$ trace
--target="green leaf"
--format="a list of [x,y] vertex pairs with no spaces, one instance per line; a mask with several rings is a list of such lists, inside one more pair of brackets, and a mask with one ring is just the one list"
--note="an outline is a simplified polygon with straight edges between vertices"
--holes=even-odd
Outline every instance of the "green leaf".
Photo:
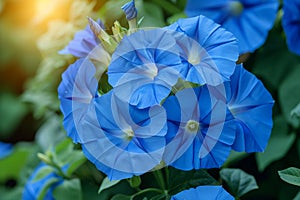
[[295,196],[293,200],[300,200],[300,191],[299,191],[296,196]]
[[75,151],[77,152],[73,152],[71,157],[67,161],[69,166],[66,172],[66,174],[69,178],[82,164],[84,164],[86,161],[87,160],[82,151]]
[[131,196],[132,195],[136,193],[136,190],[130,187],[128,181],[124,180],[120,180],[118,183],[112,186],[108,187],[101,191],[101,193],[99,195],[100,199],[103,200],[111,200],[112,197],[117,194],[122,194]]
[[[287,75],[291,73],[294,68],[298,68],[297,65],[299,65],[299,58],[291,53],[289,51],[286,46],[286,42],[284,37],[282,37],[282,33],[280,29],[274,29],[270,31],[269,36],[263,47],[259,49],[255,55],[255,62],[253,65],[253,73],[259,76],[259,77],[263,77],[263,81],[274,91],[278,88]],[[279,59],[273,59],[275,58],[281,58]]]
[[296,107],[292,109],[291,113],[290,114],[293,122],[294,121],[298,121],[299,124],[300,122],[300,103],[298,103]]
[[258,186],[254,177],[253,176],[248,174],[240,169],[233,169],[225,168],[220,171],[220,175],[222,179],[226,182],[230,190],[235,197],[240,197],[250,191],[258,188]]
[[112,200],[131,200],[131,196],[126,195],[122,194],[116,194],[118,195],[114,195],[111,199]]
[[42,149],[45,152],[51,148],[55,147],[56,145],[64,139],[66,138],[66,135],[64,129],[63,131],[62,122],[62,118],[59,116],[55,114],[52,114],[39,129],[36,134],[35,139],[35,140],[37,143]]
[[54,177],[50,177],[52,178],[47,179],[44,183],[40,192],[38,195],[37,199],[39,200],[43,200],[45,196],[46,195],[48,190],[51,186],[59,181],[59,178]]
[[1,121],[0,126],[0,139],[6,137],[16,129],[19,125],[21,121],[27,113],[28,110],[26,106],[23,102],[21,102],[20,98],[13,94],[14,93],[5,92],[1,92],[0,95],[0,117]]
[[134,176],[128,180],[131,187],[134,188],[138,188],[139,187],[141,183],[141,179],[140,176]]
[[281,179],[288,183],[295,185],[300,186],[300,170],[299,168],[291,167],[284,170],[280,171],[278,171],[278,173]]
[[287,120],[293,127],[297,128],[300,126],[300,122],[299,119],[292,118],[291,113],[291,112],[297,105],[300,101],[300,93],[294,91],[299,91],[300,85],[300,78],[299,80],[300,74],[300,64],[296,69],[292,71],[292,72],[284,81],[279,88],[279,97],[280,105],[284,114],[284,115]]
[[11,178],[18,180],[20,172],[26,165],[28,159],[31,154],[35,151],[36,147],[36,146],[31,143],[18,143],[18,144],[14,146],[14,150],[12,154],[4,159],[0,159],[0,180],[5,180]]
[[256,159],[258,167],[259,170],[262,171],[270,164],[274,161],[281,159],[288,151],[293,143],[296,137],[295,134],[288,134],[288,126],[283,116],[277,116],[274,120],[274,125],[268,145],[266,148],[265,152],[261,153],[256,153]]
[[214,178],[207,173],[207,171],[201,169],[199,170],[184,171],[169,167],[169,184],[170,182],[169,190],[169,194],[173,195],[186,189],[188,189],[192,187],[196,187],[202,185],[217,185],[218,183]]
[[234,163],[239,161],[244,158],[248,156],[249,154],[245,152],[241,152],[231,151],[225,163],[224,162],[224,166],[227,166]]
[[33,182],[39,181],[41,179],[45,177],[49,174],[55,172],[55,168],[54,168],[50,166],[46,165],[42,167],[41,167],[36,175],[32,181]]
[[9,200],[22,199],[22,195],[24,190],[24,187],[20,186],[16,187],[12,189],[9,189],[4,187],[0,187],[0,189],[1,199],[5,200]]
[[115,180],[111,181],[107,178],[109,177],[105,177],[102,182],[100,187],[98,191],[98,195],[99,194],[104,190],[109,188],[119,183],[121,181],[119,180]]
[[151,2],[143,1],[136,1],[136,6],[138,10],[138,18],[144,17],[143,21],[141,22],[140,27],[163,27],[165,24],[164,19],[163,12],[162,8]]
[[178,20],[182,18],[187,18],[187,15],[183,12],[179,12],[181,13],[176,13],[178,14],[173,15],[167,19],[168,24],[170,24],[174,23]]
[[59,200],[64,200],[68,199],[75,200],[81,200],[82,198],[82,194],[80,180],[78,179],[74,179],[70,180],[64,180],[62,184],[58,185],[53,191],[53,195],[54,199]]

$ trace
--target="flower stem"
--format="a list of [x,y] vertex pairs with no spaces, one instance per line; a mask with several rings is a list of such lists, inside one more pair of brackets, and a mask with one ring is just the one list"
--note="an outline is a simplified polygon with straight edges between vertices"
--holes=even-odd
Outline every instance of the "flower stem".
[[164,168],[165,170],[166,183],[166,187],[169,188],[170,185],[169,180],[169,168],[167,167]]
[[144,193],[149,192],[153,192],[162,193],[164,192],[159,189],[153,188],[148,188],[143,190],[142,190],[136,193],[130,197],[130,200],[132,200],[136,197]]
[[155,170],[157,171],[153,171],[154,176],[158,184],[163,191],[165,191],[166,188],[164,178],[162,173],[161,170]]

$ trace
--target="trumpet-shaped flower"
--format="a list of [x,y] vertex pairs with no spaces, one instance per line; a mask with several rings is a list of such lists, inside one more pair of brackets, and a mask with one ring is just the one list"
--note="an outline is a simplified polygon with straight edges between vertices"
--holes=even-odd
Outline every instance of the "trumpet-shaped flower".
[[282,20],[282,24],[286,35],[287,43],[288,47],[290,50],[298,55],[300,55],[300,1],[298,0],[284,0],[283,5],[283,10],[284,12]]
[[161,162],[164,150],[165,142],[165,135],[167,130],[165,109],[160,106],[155,106],[144,109],[139,109],[123,101],[116,96],[113,90],[102,96],[97,95],[98,82],[94,76],[95,69],[92,63],[88,60],[81,59],[69,67],[67,71],[63,74],[63,79],[58,91],[61,102],[61,109],[64,115],[64,125],[69,136],[76,142],[81,143],[84,153],[89,160],[95,164],[97,168],[107,174],[110,179],[121,179],[145,173],[153,168]]
[[231,78],[231,81],[224,83],[226,90],[226,95],[228,108],[233,117],[237,127],[236,130],[236,138],[232,148],[237,151],[256,152],[264,151],[271,133],[272,125],[272,108],[274,101],[269,93],[264,86],[263,83],[252,74],[243,68],[242,65],[238,65],[234,73]]
[[268,32],[273,26],[276,17],[278,6],[278,0],[268,0],[264,1],[256,0],[216,0],[212,1],[200,0],[188,0],[186,6],[185,11],[188,16],[191,17],[199,15],[204,15],[212,19],[216,22],[220,24],[229,31],[233,33],[238,40],[239,44],[239,52],[242,53],[253,52],[263,44],[267,38]]
[[198,186],[197,188],[193,188],[186,190],[183,191],[171,197],[171,200],[194,200],[198,199],[205,200],[234,200],[234,197],[232,196],[225,190],[220,186]]
[[216,85],[220,84],[224,81],[228,80],[234,71],[236,62],[238,58],[238,48],[236,39],[232,34],[205,16],[196,17],[185,19],[181,19],[166,28],[178,32],[177,34],[173,33],[174,36],[178,45],[178,50],[184,64],[187,65],[188,70],[185,79],[190,82],[201,84]]
[[231,116],[227,116],[226,100],[224,95],[225,91],[223,87],[218,88],[205,85],[197,88],[187,88],[176,93],[176,95],[168,98],[163,105],[167,111],[168,125],[167,144],[164,159],[165,163],[179,169],[186,170],[205,168],[213,168],[220,167],[224,162],[228,156],[235,138],[235,126],[232,120]]
[[140,108],[144,108],[155,105],[159,105],[163,99],[168,96],[172,88],[176,83],[179,77],[183,77],[185,73],[185,65],[182,64],[178,52],[178,47],[172,32],[164,29],[154,29],[150,30],[141,30],[123,38],[119,45],[113,54],[111,63],[108,68],[109,83],[114,87],[115,94],[125,101]]

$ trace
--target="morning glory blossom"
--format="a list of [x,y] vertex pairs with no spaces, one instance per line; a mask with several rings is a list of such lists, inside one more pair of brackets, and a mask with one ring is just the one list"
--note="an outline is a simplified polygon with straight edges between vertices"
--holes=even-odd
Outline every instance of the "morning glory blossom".
[[225,190],[220,186],[198,186],[198,187],[185,190],[171,197],[171,200],[201,200],[234,200],[234,197],[232,196]]
[[205,168],[214,168],[222,166],[222,165],[228,156],[235,138],[235,126],[231,117],[227,118],[227,113],[226,102],[224,94],[224,88],[217,88],[205,85],[197,88],[186,88],[176,93],[175,96],[170,96],[163,105],[167,112],[168,125],[167,144],[164,156],[164,161],[166,164],[182,170],[187,170]]
[[282,19],[282,25],[286,34],[287,44],[290,51],[295,53],[300,56],[300,0],[284,0],[283,3],[283,11],[284,13]]
[[[94,65],[87,59],[82,59],[77,60],[74,64],[69,66],[67,70],[62,74],[62,81],[58,88],[58,94],[60,101],[60,108],[64,116],[64,121],[63,123],[68,135],[73,141],[75,143],[82,142],[78,134],[76,125],[83,117],[88,110],[90,102],[95,98],[100,97],[97,91],[98,85],[97,81],[94,76],[96,72]],[[73,103],[76,102],[76,104]]]
[[178,52],[178,47],[175,39],[173,36],[173,32],[162,29],[152,29],[148,30],[140,30],[128,36],[125,36],[113,54],[111,62],[108,68],[108,74],[109,82],[114,88],[115,94],[125,101],[140,108],[144,108],[160,104],[162,100],[168,96],[172,88],[177,82],[179,78],[184,76],[186,69],[185,65],[182,64]]
[[[58,52],[61,54],[71,54],[76,57],[81,58],[87,57],[88,56],[92,59],[97,61],[103,59],[102,57],[101,59],[101,54],[103,54],[103,48],[100,43],[100,41],[90,28],[90,25],[87,25],[85,29],[80,31],[76,33],[73,40],[69,42],[69,44],[62,50]],[[104,25],[100,19],[97,22],[103,29]]]
[[278,0],[268,0],[264,1],[256,0],[216,0],[212,1],[200,0],[188,0],[186,6],[185,10],[186,14],[190,17],[201,15],[205,15],[223,26],[224,28],[233,33],[238,40],[239,44],[239,51],[241,54],[251,52],[253,52],[262,45],[265,41],[267,37],[269,31],[273,26],[277,14],[278,4]]
[[[37,200],[42,191],[45,185],[50,183],[49,189],[47,190],[43,199],[52,200],[54,200],[52,193],[55,188],[63,182],[63,178],[59,176],[55,173],[55,169],[43,163],[41,163],[41,164],[37,166],[25,185],[22,198],[24,200]],[[46,170],[50,171],[52,170],[54,171],[50,172],[45,176],[37,180],[35,180],[40,174],[42,170]]]
[[10,155],[13,151],[13,145],[8,143],[0,142],[0,159],[2,159]]
[[182,61],[187,67],[188,71],[185,76],[185,80],[195,83],[200,84],[216,85],[220,84],[224,81],[228,80],[234,71],[236,62],[238,58],[238,48],[236,38],[229,32],[205,16],[198,16],[193,18],[181,19],[166,28],[179,33],[173,34],[176,40]]
[[231,81],[224,83],[226,94],[228,109],[233,116],[236,126],[236,137],[232,148],[237,151],[256,152],[263,152],[268,142],[273,124],[272,119],[272,109],[274,102],[271,95],[264,86],[262,82],[256,78],[253,74],[244,69],[242,65],[238,65],[234,73],[231,78]]
[[68,134],[74,141],[82,144],[82,148],[85,155],[98,169],[107,174],[108,178],[112,180],[128,178],[133,176],[142,174],[150,170],[156,166],[161,162],[164,150],[165,142],[165,135],[167,132],[166,115],[164,108],[160,106],[155,106],[144,109],[139,109],[118,98],[112,89],[109,93],[99,96],[97,92],[98,83],[95,77],[95,68],[91,62],[87,59],[81,59],[69,67],[63,75],[63,80],[59,87],[58,91],[61,102],[61,109],[64,115],[64,126]]

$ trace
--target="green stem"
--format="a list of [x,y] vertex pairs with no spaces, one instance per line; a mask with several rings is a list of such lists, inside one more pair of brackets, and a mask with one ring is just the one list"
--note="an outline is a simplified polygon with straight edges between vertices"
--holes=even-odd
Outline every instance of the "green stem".
[[157,171],[153,171],[154,176],[158,184],[163,191],[165,191],[166,188],[164,178],[162,173],[161,170],[155,170]]
[[133,200],[135,197],[147,192],[152,192],[163,193],[163,191],[159,189],[153,188],[148,188],[144,190],[142,190],[136,193],[130,197],[130,200]]
[[167,167],[165,167],[166,183],[167,188],[169,188],[170,184],[169,179],[169,168]]
[[174,14],[182,12],[181,11],[181,10],[175,6],[175,5],[170,2],[166,0],[152,0],[152,2],[153,2],[161,7],[167,12],[168,12],[168,14],[174,15]]

